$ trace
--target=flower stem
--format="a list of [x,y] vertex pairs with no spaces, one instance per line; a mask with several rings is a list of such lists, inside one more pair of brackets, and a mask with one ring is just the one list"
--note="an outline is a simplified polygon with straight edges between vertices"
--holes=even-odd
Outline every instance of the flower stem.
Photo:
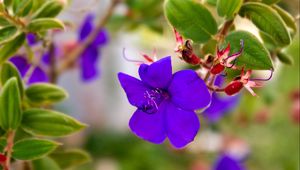
[[7,144],[5,149],[6,153],[6,155],[7,159],[5,163],[4,170],[10,170],[11,157],[13,149],[14,142],[15,132],[16,131],[12,130],[8,132],[7,139]]
[[216,37],[217,39],[217,41],[222,42],[223,42],[225,37],[229,31],[234,22],[234,19],[230,19],[232,20],[227,20],[223,25],[219,32],[218,33]]

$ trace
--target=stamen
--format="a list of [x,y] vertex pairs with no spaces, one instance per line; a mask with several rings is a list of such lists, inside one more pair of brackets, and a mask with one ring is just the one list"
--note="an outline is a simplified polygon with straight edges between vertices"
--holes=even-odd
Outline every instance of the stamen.
[[237,57],[243,52],[244,46],[244,42],[241,38],[240,43],[241,47],[239,51],[238,52],[231,55],[226,58],[225,61],[226,61],[230,58]]
[[175,34],[176,40],[177,43],[182,45],[183,43],[183,37],[179,34],[175,28],[173,28]]
[[227,67],[228,68],[233,68],[236,63],[236,60],[238,59],[235,59],[232,64],[231,66]]
[[123,48],[123,58],[127,61],[136,63],[141,64],[145,63],[143,61],[131,59],[126,56],[126,48]]
[[158,111],[160,103],[168,96],[163,94],[165,93],[162,90],[158,89],[154,89],[149,91],[150,90],[145,91],[144,96],[145,99],[144,104],[141,108],[145,113],[152,114],[156,113]]
[[269,70],[271,73],[269,77],[265,79],[261,78],[254,78],[249,80],[254,81],[269,81],[273,76],[274,69]]

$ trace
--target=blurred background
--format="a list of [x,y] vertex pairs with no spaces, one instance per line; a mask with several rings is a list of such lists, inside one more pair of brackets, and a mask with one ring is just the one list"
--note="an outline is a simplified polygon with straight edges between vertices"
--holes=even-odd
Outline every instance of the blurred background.
[[[184,150],[175,150],[166,142],[161,145],[154,145],[138,138],[129,131],[128,122],[135,108],[129,104],[126,97],[117,80],[117,73],[122,72],[137,76],[138,65],[124,60],[122,56],[122,51],[125,47],[127,56],[134,59],[141,59],[141,51],[152,56],[155,48],[158,57],[172,55],[173,71],[188,67],[185,63],[181,62],[173,51],[176,44],[172,31],[163,15],[163,0],[126,0],[117,5],[112,16],[105,27],[109,34],[109,43],[99,49],[100,58],[97,64],[101,74],[94,80],[86,82],[81,80],[79,70],[73,69],[61,75],[58,80],[58,84],[64,87],[69,92],[70,96],[68,100],[55,106],[57,110],[67,113],[88,124],[88,128],[81,133],[70,136],[64,141],[67,147],[79,147],[88,151],[92,157],[92,161],[79,167],[73,169],[78,170],[210,170],[221,153],[229,153],[241,158],[246,167],[251,170],[299,170],[299,137],[300,107],[299,70],[299,38],[298,33],[292,45],[285,50],[286,54],[291,56],[294,60],[294,65],[286,65],[274,60],[275,70],[274,77],[262,89],[254,89],[260,97],[254,97],[246,91],[242,91],[238,105],[226,112],[220,120],[214,123],[209,123],[203,115],[199,115],[201,122],[201,128],[197,138]],[[59,17],[71,25],[65,33],[59,33],[54,37],[56,46],[62,46],[77,39],[80,26],[88,14],[95,14],[95,24],[105,15],[111,0],[71,0],[65,10]],[[299,22],[299,0],[284,0],[278,4],[294,16],[298,16],[298,26]],[[246,29],[258,36],[258,31],[251,23],[238,17],[235,21],[236,29]],[[213,3],[209,1],[205,3],[215,16],[220,24],[223,20],[217,17]]]

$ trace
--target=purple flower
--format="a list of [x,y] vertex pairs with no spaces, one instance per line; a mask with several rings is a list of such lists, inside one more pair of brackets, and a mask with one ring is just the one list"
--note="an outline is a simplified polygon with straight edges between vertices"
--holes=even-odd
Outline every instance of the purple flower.
[[241,164],[242,163],[238,161],[228,155],[223,155],[215,162],[214,169],[215,170],[245,170],[245,167]]
[[131,118],[129,124],[132,131],[139,137],[150,142],[157,144],[161,143],[168,137],[172,145],[177,148],[182,148],[192,141],[193,141],[200,127],[199,119],[198,118],[194,111],[206,107],[210,102],[211,96],[203,80],[192,70],[183,70],[172,74],[171,57],[165,57],[149,65],[145,64],[141,64],[139,70],[140,80],[123,73],[119,73],[118,77],[121,85],[125,91],[130,104],[138,108],[137,109]]
[[[224,117],[226,113],[228,113],[234,109],[238,104],[240,99],[240,97],[239,95],[233,96],[221,96],[221,95],[217,93],[213,93],[212,96],[211,104],[210,105],[204,112],[204,117],[206,117],[210,122],[214,123],[218,121],[223,117]],[[224,81],[224,79],[221,75],[217,76],[215,83],[215,86],[221,87]]]
[[26,37],[27,39],[28,44],[31,46],[35,45],[38,41],[37,38],[37,36],[36,35],[32,33],[28,33]]
[[[26,58],[22,56],[15,56],[10,59],[10,60],[17,68],[19,71],[22,77],[24,77],[29,69],[30,68],[30,64],[28,63]],[[32,73],[28,81],[28,84],[30,84],[38,82],[48,82],[49,80],[49,79],[47,75],[43,70],[42,68],[38,66],[37,68],[36,66]]]
[[[97,35],[94,40],[84,51],[81,56],[80,60],[81,72],[81,76],[84,81],[88,81],[94,79],[99,74],[99,70],[97,68],[97,63],[100,56],[98,49],[104,45],[107,44],[108,40],[108,34],[105,29],[102,29]],[[89,35],[94,29],[93,21],[94,17],[93,15],[88,15],[82,25],[79,34],[79,42],[81,42],[86,39]]]

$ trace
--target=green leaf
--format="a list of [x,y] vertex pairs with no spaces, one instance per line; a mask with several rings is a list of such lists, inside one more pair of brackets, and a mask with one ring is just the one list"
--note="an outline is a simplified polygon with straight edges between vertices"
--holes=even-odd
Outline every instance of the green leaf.
[[0,26],[3,27],[11,25],[5,18],[6,17],[0,16]]
[[89,154],[82,150],[76,149],[72,149],[74,150],[69,150],[61,152],[53,152],[50,156],[62,169],[66,169],[74,167],[78,167],[78,166],[88,162],[91,160]]
[[297,31],[297,26],[295,21],[293,17],[293,16],[283,9],[276,5],[271,6],[275,9],[284,21],[287,26],[293,30],[293,33],[296,33]]
[[262,0],[263,3],[267,4],[271,5],[269,4],[274,4],[279,2],[280,1],[282,0]]
[[42,5],[43,5],[50,0],[33,0],[33,6],[31,11],[33,14],[38,10],[40,9]]
[[209,5],[216,6],[217,4],[217,0],[206,0],[205,2],[209,4]]
[[2,64],[4,62],[16,53],[18,50],[23,44],[25,40],[25,35],[26,34],[22,33],[21,34],[17,36],[17,37],[10,41],[4,44],[0,49],[0,64]]
[[7,142],[6,138],[0,138],[0,152],[3,153],[5,148],[7,144]]
[[30,102],[37,104],[50,104],[62,101],[68,97],[68,95],[66,91],[58,86],[52,84],[46,83],[35,83],[27,88],[25,92],[26,95]]
[[259,41],[255,36],[248,32],[244,31],[236,31],[231,33],[225,38],[227,42],[229,42],[231,46],[231,54],[239,51],[241,47],[240,44],[240,40],[244,40],[244,49],[241,55],[241,56],[238,57],[237,61],[237,65],[242,66],[246,66],[244,67],[248,69],[259,70],[269,70],[273,68],[273,65],[270,56],[269,52],[267,50]]
[[14,144],[13,149],[12,157],[19,160],[32,160],[41,158],[47,155],[56,149],[59,144],[53,141],[42,139],[26,139],[18,141]]
[[4,3],[6,7],[8,7],[12,4],[12,0],[3,0]]
[[17,77],[16,79],[15,77],[8,80],[3,87],[3,88],[0,95],[0,126],[5,130],[13,129],[17,129],[21,121],[22,116],[21,111],[21,100],[20,93],[19,91]]
[[45,31],[49,29],[64,29],[64,25],[60,20],[51,18],[38,18],[40,19],[36,19],[32,20],[28,26],[28,28],[30,32],[34,32]]
[[248,2],[243,5],[240,11],[240,15],[248,18],[262,31],[268,34],[281,46],[285,46],[290,44],[291,42],[291,38],[286,26],[286,25],[278,13],[272,8],[267,5],[261,3],[253,2]]
[[61,169],[57,163],[52,159],[46,156],[46,157],[39,159],[33,160],[32,162],[32,166],[33,170],[61,170]]
[[172,26],[176,28],[178,32],[187,38],[191,39],[195,42],[199,43],[203,43],[209,40],[213,35],[217,33],[217,25],[215,20],[209,10],[201,4],[190,0],[167,0],[165,4],[165,14],[167,18],[172,25]]
[[294,62],[293,58],[290,56],[284,53],[280,52],[276,54],[278,55],[277,56],[280,61],[285,64],[292,65]]
[[21,97],[23,96],[24,90],[24,85],[20,74],[18,70],[13,64],[9,62],[5,62],[2,66],[1,72],[0,75],[0,80],[2,85],[3,85],[11,78],[16,77],[18,82],[18,88],[20,92]]
[[33,5],[33,0],[22,0],[16,4],[16,8],[14,12],[16,16],[22,16],[20,17],[28,15],[31,10],[31,9]]
[[228,18],[230,18],[234,17],[235,14],[237,14],[243,3],[243,0],[217,0],[217,11],[219,15],[220,16]]
[[51,0],[46,2],[33,14],[32,18],[34,19],[39,18],[52,18],[57,16],[62,10],[64,6],[65,5],[61,2],[63,1],[55,0]]
[[0,5],[0,12],[4,12],[5,11],[5,7],[3,2],[1,2]]
[[37,135],[46,136],[56,137],[65,136],[71,134],[80,130],[86,127],[87,126],[83,124],[71,117],[65,114],[49,110],[39,109],[29,109],[23,113],[22,126],[23,129],[29,133]]
[[216,50],[217,41],[213,39],[210,40],[201,47],[201,51],[202,55],[210,54],[214,55]]
[[267,34],[261,31],[259,31],[259,34],[264,43],[265,47],[269,50],[271,51],[275,49],[276,49],[277,45],[278,46],[274,39]]
[[17,32],[17,28],[14,26],[7,26],[0,29],[0,44],[6,41],[11,39]]

